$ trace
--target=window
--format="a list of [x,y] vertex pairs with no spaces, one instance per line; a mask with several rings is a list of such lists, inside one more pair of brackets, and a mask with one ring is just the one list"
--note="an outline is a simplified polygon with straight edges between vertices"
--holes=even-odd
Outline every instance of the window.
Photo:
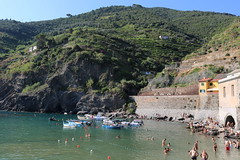
[[234,85],[231,85],[231,95],[234,96]]
[[204,83],[201,83],[201,86],[204,86]]
[[226,87],[223,87],[223,97],[226,97]]
[[213,86],[213,83],[211,81],[210,86]]
[[201,88],[200,93],[205,93],[205,91],[206,90],[202,89]]

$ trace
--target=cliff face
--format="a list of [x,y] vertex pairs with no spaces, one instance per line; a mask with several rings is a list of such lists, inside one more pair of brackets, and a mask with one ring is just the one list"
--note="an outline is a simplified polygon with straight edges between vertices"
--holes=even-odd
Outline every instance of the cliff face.
[[[91,64],[81,61],[76,61],[76,62],[65,64],[58,69],[53,75],[48,75],[47,71],[41,71],[37,73],[19,74],[15,75],[12,79],[8,80],[0,79],[0,91],[0,109],[6,110],[19,111],[44,112],[69,112],[76,113],[79,111],[86,111],[90,113],[96,113],[99,111],[105,112],[114,110],[123,106],[125,102],[124,98],[118,93],[94,93],[93,88],[86,91],[77,89],[77,86],[82,86],[90,77],[94,79],[99,79],[104,74],[110,74],[107,68],[103,66],[96,64]],[[33,82],[37,82],[42,84],[32,90],[27,92],[23,92],[25,86]],[[73,72],[73,64],[76,70]]]

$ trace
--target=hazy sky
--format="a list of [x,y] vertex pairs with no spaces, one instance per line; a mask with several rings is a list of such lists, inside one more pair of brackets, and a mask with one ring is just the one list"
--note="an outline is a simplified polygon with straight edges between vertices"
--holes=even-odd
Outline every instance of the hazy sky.
[[87,12],[103,7],[118,5],[130,6],[133,4],[139,4],[145,7],[163,7],[180,10],[190,10],[211,11],[225,13],[230,13],[235,15],[240,16],[240,0],[0,0],[0,19],[12,19],[24,22],[28,21],[32,21],[47,20],[64,17],[69,13],[75,15]]

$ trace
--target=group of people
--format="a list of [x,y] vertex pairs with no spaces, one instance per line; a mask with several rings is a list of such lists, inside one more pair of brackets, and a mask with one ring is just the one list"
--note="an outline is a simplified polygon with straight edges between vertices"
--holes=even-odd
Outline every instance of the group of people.
[[[203,127],[202,133],[208,132],[205,126],[207,126],[211,125],[213,129],[214,127],[219,128],[223,130],[225,135],[225,150],[228,151],[233,148],[240,149],[240,140],[231,140],[227,139],[229,135],[232,136],[238,137],[240,135],[239,131],[233,131],[234,125],[233,123],[227,123],[226,126],[220,125],[219,122],[215,121],[210,117],[204,122]],[[197,151],[198,149],[198,142],[196,141],[192,150],[188,152],[190,153],[189,154],[193,160],[197,159],[197,158],[199,155]],[[208,155],[204,149],[203,151],[200,155],[202,159],[203,160],[204,160],[208,159]],[[216,138],[212,137],[213,147],[213,151],[216,152],[218,147],[216,143],[215,144],[215,139]],[[189,123],[191,129],[194,128],[192,122]]]
[[[192,160],[197,160],[197,158],[199,155],[198,150],[197,152],[198,148],[198,142],[197,140],[194,144],[193,148],[191,148],[193,149],[189,151],[189,154]],[[163,153],[166,154],[170,151],[171,151],[173,150],[170,148],[168,148],[172,145],[169,143],[166,145],[166,139],[165,137],[162,141],[162,147],[164,147],[166,148],[164,148]],[[201,154],[200,155],[201,159],[204,160],[208,160],[208,156],[209,157],[207,152],[205,151],[207,150],[203,150]],[[168,146],[166,147],[164,146]]]
[[[189,154],[192,160],[197,160],[197,158],[199,155],[198,150],[197,152],[198,148],[198,142],[197,140],[194,144],[193,148],[191,148],[193,149],[189,151]],[[201,160],[208,160],[208,156],[209,157],[207,152],[205,151],[207,150],[203,150],[201,154],[200,153]]]
[[[189,151],[189,155],[190,155],[192,160],[197,160],[197,158],[199,155],[199,154],[195,147],[193,147],[193,149]],[[207,152],[205,151],[207,150],[203,150],[201,154],[200,153],[201,160],[208,160],[208,156],[209,157]]]
[[232,148],[240,149],[240,141],[238,140],[235,141],[227,140],[225,142],[225,149],[228,151]]
[[[172,149],[168,148],[172,145],[169,143],[168,143],[166,148],[164,148],[163,153],[166,154],[170,151],[172,151]],[[166,144],[166,139],[165,137],[162,141],[162,146],[163,148]]]

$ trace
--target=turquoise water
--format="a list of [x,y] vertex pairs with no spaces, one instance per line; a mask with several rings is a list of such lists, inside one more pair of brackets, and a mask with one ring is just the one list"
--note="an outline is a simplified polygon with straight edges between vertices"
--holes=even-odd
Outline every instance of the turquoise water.
[[[211,141],[211,137],[192,133],[185,129],[185,124],[174,122],[167,122],[145,121],[145,126],[138,128],[134,128],[115,130],[105,129],[101,128],[101,123],[97,123],[95,127],[80,128],[72,129],[62,129],[62,123],[49,121],[48,118],[54,116],[58,119],[63,119],[76,118],[75,115],[41,114],[37,113],[22,113],[8,112],[0,111],[0,160],[77,160],[107,160],[109,155],[110,160],[186,160],[190,159],[187,151],[192,148],[194,141],[199,140],[199,152],[206,148],[211,160],[227,160],[239,159],[240,155],[240,151],[236,149],[232,149],[229,153],[224,150],[224,141],[221,134],[216,140],[218,147],[217,153],[214,153],[212,149],[213,142]],[[161,145],[162,138],[167,138],[167,143],[171,143],[173,151],[169,152],[166,156],[162,153],[163,149]],[[91,133],[91,138],[86,138],[84,133]],[[121,139],[116,139],[116,135],[120,135]],[[148,137],[154,137],[154,140],[148,140]],[[69,139],[66,145],[65,143],[65,139]],[[73,137],[75,141],[71,141]],[[61,143],[57,143],[59,139]]]

